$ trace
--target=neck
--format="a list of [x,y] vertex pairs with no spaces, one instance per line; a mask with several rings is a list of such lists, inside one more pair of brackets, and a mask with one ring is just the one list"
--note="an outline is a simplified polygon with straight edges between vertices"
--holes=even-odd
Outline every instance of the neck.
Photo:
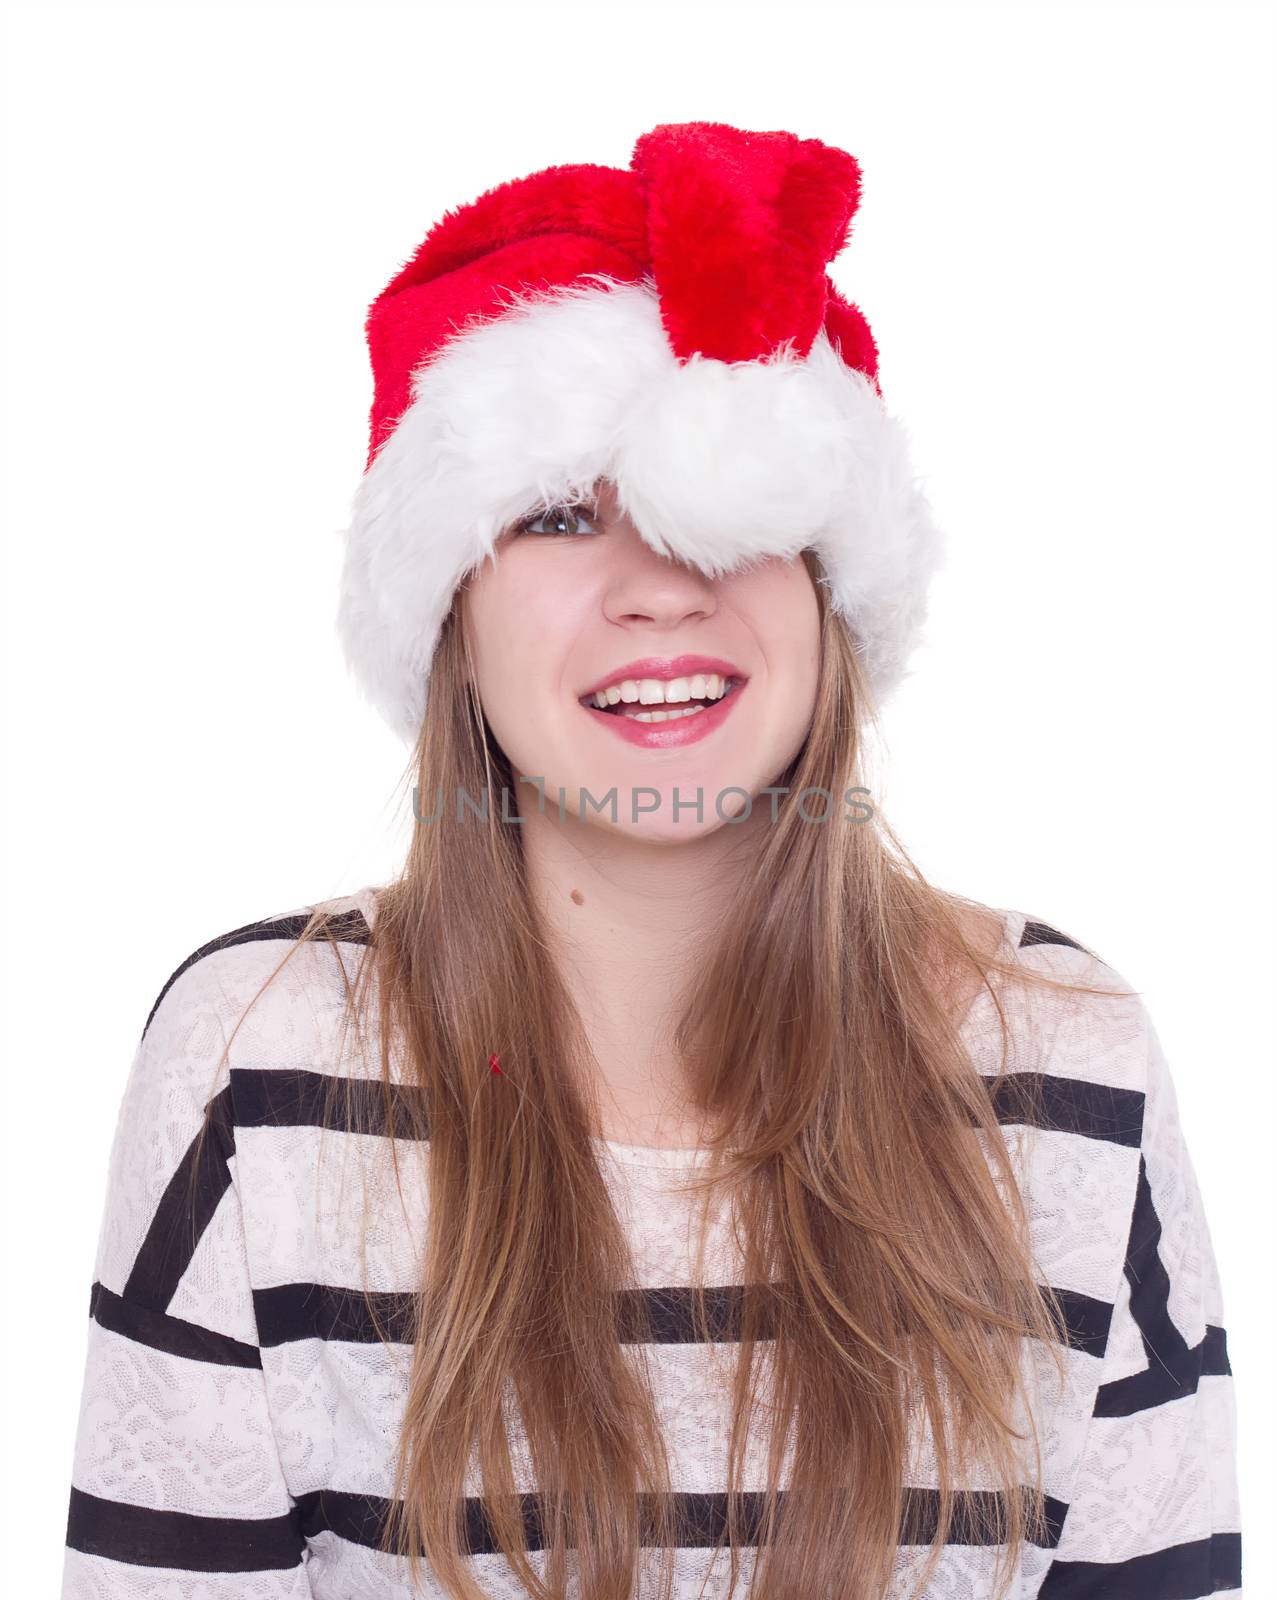
[[647,840],[571,817],[560,821],[554,811],[529,810],[521,829],[530,890],[562,978],[578,1010],[594,1059],[603,1136],[630,1143],[688,1145],[699,1142],[696,1120],[688,1107],[671,1035],[686,977],[730,911],[744,870],[762,844],[760,829],[768,823],[764,807],[746,820],[682,842]]

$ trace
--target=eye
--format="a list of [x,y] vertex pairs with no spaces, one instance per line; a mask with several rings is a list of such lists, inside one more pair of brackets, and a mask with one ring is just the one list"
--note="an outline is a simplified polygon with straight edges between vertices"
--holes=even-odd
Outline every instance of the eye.
[[[556,537],[561,537],[586,533],[591,530],[581,528],[578,512],[585,511],[591,519],[597,515],[596,508],[587,502],[575,501],[561,503],[525,518],[514,524],[514,531],[519,534],[527,533]],[[551,523],[550,527],[542,528],[535,525],[541,522]]]

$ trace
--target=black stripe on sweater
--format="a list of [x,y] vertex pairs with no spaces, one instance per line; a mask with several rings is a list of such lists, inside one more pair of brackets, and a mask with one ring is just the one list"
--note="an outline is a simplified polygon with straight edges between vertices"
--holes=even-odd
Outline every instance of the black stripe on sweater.
[[90,1297],[90,1315],[101,1327],[152,1349],[185,1358],[228,1367],[261,1368],[260,1350],[256,1345],[214,1332],[194,1323],[134,1304],[109,1290],[101,1282],[94,1282]]
[[1098,1391],[1094,1411],[1096,1417],[1123,1417],[1150,1410],[1196,1391],[1202,1376],[1232,1376],[1226,1346],[1226,1333],[1223,1327],[1207,1324],[1203,1339],[1193,1347],[1185,1346],[1172,1365],[1165,1369],[1155,1360],[1143,1371],[1103,1384]]
[[[408,1129],[414,1100],[419,1104],[420,1090],[400,1083],[384,1086],[380,1079],[337,1078],[304,1069],[230,1068],[236,1124],[240,1128],[312,1126],[342,1132],[349,1116],[351,1132],[383,1136],[387,1134],[386,1104],[389,1099],[398,1127]],[[996,1077],[982,1077],[1001,1125],[1024,1124],[1027,1116],[1034,1126],[1135,1147],[1139,1146],[1144,1097],[1141,1091],[1041,1073],[1019,1073]],[[1033,1104],[1022,1104],[1025,1091]]]
[[171,1510],[156,1510],[95,1496],[75,1487],[71,1488],[65,1544],[79,1552],[137,1566],[214,1573],[245,1573],[291,1569],[302,1564],[304,1546],[296,1511],[271,1518],[212,1517]]
[[[296,914],[258,920],[218,936],[191,953],[166,980],[150,1011],[143,1029],[144,1038],[162,1001],[177,980],[200,961],[213,954],[245,944],[270,941],[293,942],[299,939],[309,920],[309,914]],[[366,919],[356,908],[344,912],[331,914],[313,936],[317,941],[325,937],[325,927],[338,943],[368,945],[371,935]]]
[[137,1306],[160,1312],[165,1312],[230,1182],[229,1158],[234,1154],[234,1131],[231,1106],[231,1088],[229,1084],[214,1098],[205,1135],[195,1134],[167,1184],[122,1292],[124,1298]]
[[1055,1290],[1065,1321],[1065,1341],[1069,1347],[1086,1353],[1098,1359],[1102,1358],[1107,1343],[1114,1308],[1108,1302],[1071,1290]]
[[384,1086],[380,1078],[350,1078],[333,1076],[304,1069],[229,1068],[236,1125],[241,1128],[311,1127],[386,1137],[388,1132],[387,1100],[395,1118],[397,1137],[406,1137],[410,1113],[420,1109],[421,1092],[414,1087],[396,1083]]
[[1159,1251],[1162,1229],[1149,1184],[1145,1159],[1141,1156],[1124,1271],[1130,1288],[1129,1301],[1131,1315],[1139,1329],[1148,1363],[1144,1371],[1104,1384],[1097,1395],[1094,1415],[1107,1417],[1126,1416],[1195,1393],[1202,1375],[1231,1375],[1224,1328],[1207,1324],[1202,1341],[1191,1347],[1170,1315],[1170,1276]]
[[[1060,1132],[1108,1142],[1134,1149],[1140,1146],[1145,1098],[1141,1090],[1038,1072],[1025,1072],[982,1078],[990,1094],[997,1121],[1002,1125],[1029,1125],[1045,1131]],[[1022,1105],[1021,1094],[1027,1088],[1030,1104]]]
[[1219,1592],[1241,1588],[1241,1535],[1237,1532],[1221,1532],[1199,1540],[1186,1542],[1116,1563],[1098,1563],[1057,1559],[1051,1565],[1038,1592],[1038,1600],[1115,1600],[1118,1596],[1136,1600],[1203,1600]]
[[1025,923],[1019,943],[1020,948],[1046,944],[1071,947],[1098,960],[1094,953],[1071,938],[1047,924],[1036,921],[1029,920]]
[[[386,1499],[323,1489],[298,1496],[295,1509],[307,1540],[325,1531],[364,1547],[377,1548],[392,1505]],[[676,1548],[710,1549],[726,1534],[729,1497],[724,1493],[673,1493]],[[957,1490],[953,1496],[953,1516],[948,1543],[996,1547],[996,1496],[984,1490]],[[929,1545],[938,1527],[938,1491],[907,1486],[899,1538],[901,1545]],[[470,1556],[499,1553],[483,1497],[467,1497],[464,1509],[464,1549]],[[757,1546],[766,1499],[762,1492],[743,1492],[736,1496],[741,1544]],[[546,1548],[545,1523],[538,1494],[519,1495],[526,1549],[533,1552]],[[1040,1548],[1056,1547],[1067,1506],[1046,1496]],[[657,1529],[654,1496],[639,1495],[641,1545],[655,1548]],[[787,1493],[778,1491],[778,1513],[783,1517]]]
[[407,1291],[375,1291],[305,1282],[253,1289],[253,1301],[260,1348],[271,1348],[306,1339],[372,1344],[384,1339],[392,1343],[412,1343],[415,1321],[415,1294]]
[[[393,1343],[411,1343],[414,1331],[415,1296],[411,1292],[371,1291],[301,1282],[254,1290],[253,1299],[261,1348],[271,1348],[309,1338],[369,1344],[385,1339]],[[683,1286],[623,1289],[616,1292],[617,1338],[621,1344],[688,1345],[701,1342],[693,1289]],[[1099,1358],[1105,1346],[1113,1308],[1107,1303],[1073,1291],[1056,1290],[1065,1318],[1065,1341],[1069,1347]],[[711,1342],[738,1343],[742,1337],[747,1289],[742,1284],[707,1287],[705,1308]],[[760,1297],[759,1339],[775,1337],[770,1294],[754,1289]]]

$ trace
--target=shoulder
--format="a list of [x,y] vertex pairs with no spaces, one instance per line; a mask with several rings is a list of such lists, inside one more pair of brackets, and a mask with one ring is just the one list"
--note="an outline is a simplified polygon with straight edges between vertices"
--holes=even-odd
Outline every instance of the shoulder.
[[370,944],[377,891],[370,886],[354,893],[255,918],[212,936],[180,960],[160,986],[142,1028],[141,1045],[164,1036],[170,1049],[176,1036],[186,1037],[193,1029],[221,1031],[224,1043],[259,1005],[282,1021],[281,1013],[304,1008],[312,1012],[332,996],[342,995],[361,951]]
[[[109,1208],[100,1239],[100,1275],[121,1291],[153,1219],[171,1234],[186,1226],[185,1208],[196,1197],[201,1207],[214,1208],[228,1184],[228,1160],[237,1145],[233,1073],[237,1056],[262,1068],[324,1059],[328,1016],[337,1012],[326,997],[342,990],[337,961],[369,939],[369,891],[360,894],[247,921],[206,940],[179,962],[160,988],[137,1042],[118,1108],[108,1176]],[[284,962],[317,911],[323,912],[336,944],[320,939],[298,947],[298,960]],[[288,977],[282,982],[271,981],[277,968]],[[245,1014],[252,1019],[248,1029],[238,1026]]]
[[1043,1095],[1080,1126],[1104,1124],[1125,1129],[1121,1137],[1138,1139],[1139,1108],[1149,1083],[1151,1018],[1141,993],[1085,933],[1048,914],[1023,910],[998,910],[1004,937],[997,955],[1006,972],[994,970],[989,984],[981,987],[964,1024],[964,1036],[982,1073],[1026,1073],[1042,1080]]
[[1119,1332],[1109,1347],[1110,1371],[1116,1376],[1134,1375],[1148,1387],[1119,1396],[1117,1383],[1107,1404],[1117,1409],[1139,1393],[1158,1394],[1153,1368],[1165,1374],[1173,1400],[1196,1360],[1219,1361],[1201,1372],[1228,1373],[1223,1343],[1223,1305],[1209,1225],[1179,1104],[1178,1072],[1143,994],[1098,951],[1044,917],[1027,917],[1015,953],[1021,969],[1079,985],[1075,992],[1029,985],[1013,1007],[1012,1069],[1033,1075],[1040,1088],[1026,1146],[1031,1208],[1040,1259],[1053,1264],[1058,1284],[1083,1289],[1097,1263],[1106,1263],[1113,1287],[1103,1295],[1119,1312]]
[[1152,1023],[1143,997],[1085,933],[1046,914],[1006,912],[1007,935],[1000,957],[1008,972],[991,975],[992,992],[983,989],[965,1028],[965,1043],[986,1084],[999,1126],[1011,1153],[1038,1271],[1085,1325],[1105,1330],[1121,1285],[1132,1223],[1137,1207],[1155,1085]]
[[[1205,1233],[1204,1214],[1180,1114],[1176,1073],[1145,997],[1086,937],[1046,916],[1008,913],[1008,939],[1015,969],[1029,981],[994,984],[1006,1018],[1005,1045],[996,1010],[986,990],[974,1012],[968,1040],[980,1071],[1000,1081],[990,1086],[1004,1130],[1021,1144],[1031,1208],[1040,1232],[1043,1257],[1063,1261],[1071,1272],[1074,1253],[1092,1266],[1105,1260],[1119,1282],[1132,1237],[1161,1250],[1164,1264],[1189,1259]],[[1002,1075],[1018,1075],[1028,1093],[1010,1091]],[[1206,1290],[1218,1299],[1218,1286],[1208,1282]],[[1185,1325],[1201,1318],[1191,1310]]]

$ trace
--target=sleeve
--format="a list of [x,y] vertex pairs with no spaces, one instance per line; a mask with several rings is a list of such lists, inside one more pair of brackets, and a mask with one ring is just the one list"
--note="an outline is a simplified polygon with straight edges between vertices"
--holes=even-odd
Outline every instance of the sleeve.
[[1145,1016],[1148,1042],[1138,1165],[1122,1279],[1113,1309],[1093,1408],[1058,1544],[1039,1592],[1039,1600],[1106,1600],[1125,1595],[1174,1596],[1186,1600],[1217,1596],[1241,1600],[1241,1550],[1234,1383],[1227,1351],[1221,1290],[1208,1222],[1179,1117],[1175,1086],[1155,1030]]
[[[235,1171],[234,1123],[225,1063],[222,995],[209,961],[183,968],[163,991],[137,1049],[118,1113],[90,1294],[87,1351],[73,1458],[61,1600],[180,1600],[297,1600],[310,1595],[304,1536],[283,1476],[268,1409]],[[211,1111],[206,1137],[198,1139],[207,1104]]]

